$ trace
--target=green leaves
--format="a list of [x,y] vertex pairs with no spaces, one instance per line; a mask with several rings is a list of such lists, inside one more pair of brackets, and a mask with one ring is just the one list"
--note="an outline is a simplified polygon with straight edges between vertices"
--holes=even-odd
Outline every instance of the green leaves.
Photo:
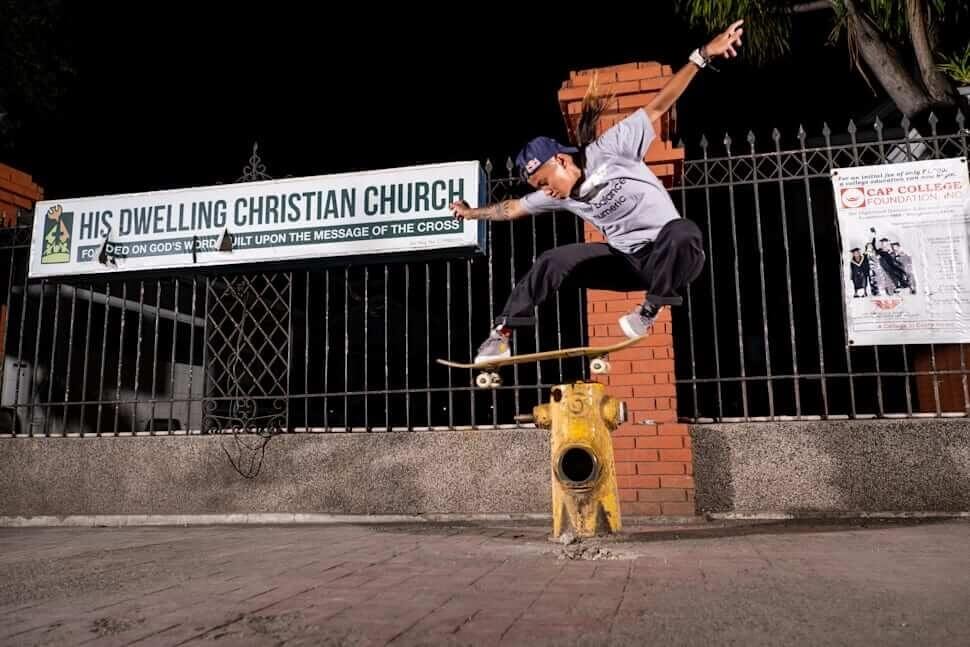
[[786,4],[762,0],[678,0],[678,10],[693,25],[703,27],[713,34],[725,28],[736,20],[744,18],[744,48],[746,56],[757,63],[762,63],[785,54],[790,50],[789,43],[792,25],[791,20],[792,16]]
[[[739,18],[745,19],[745,52],[755,63],[762,63],[788,53],[793,23],[799,15],[808,11],[825,11],[831,13],[833,28],[829,41],[836,43],[845,35],[846,9],[843,0],[816,2],[808,0],[789,0],[785,3],[774,0],[677,0],[677,10],[692,25],[704,28],[712,34]],[[928,0],[928,22],[934,32],[931,36],[943,52],[961,52],[966,43],[967,24],[970,20],[970,3],[956,0]],[[905,0],[857,0],[870,20],[887,37],[899,45],[907,46],[909,41]]]
[[53,117],[66,90],[76,75],[68,56],[68,48],[62,35],[68,30],[62,0],[0,0],[0,152],[6,148],[8,136],[14,139],[17,129],[29,120],[36,122]]
[[962,54],[954,54],[948,57],[944,57],[943,62],[937,67],[942,71],[948,75],[957,82],[963,85],[970,85],[970,42]]

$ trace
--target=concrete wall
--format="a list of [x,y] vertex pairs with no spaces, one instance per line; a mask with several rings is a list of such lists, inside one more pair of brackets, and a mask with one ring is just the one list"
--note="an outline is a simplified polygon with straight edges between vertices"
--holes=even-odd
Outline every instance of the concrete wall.
[[695,459],[696,505],[699,513],[722,512],[821,513],[919,511],[970,512],[970,420],[935,420],[825,421],[811,422],[696,425],[691,428]]
[[[0,439],[0,517],[83,515],[190,515],[244,513],[300,513],[409,515],[549,514],[550,510],[549,440],[547,432],[531,429],[514,430],[356,434],[294,434],[276,437],[268,444],[261,473],[250,481],[232,470],[222,448],[237,452],[231,436]],[[970,420],[901,420],[700,425],[691,427],[697,513],[814,513],[970,511]],[[624,501],[624,515],[635,515]]]
[[444,514],[550,513],[549,433],[532,429],[364,434],[296,434],[274,437],[267,446],[262,470],[256,479],[245,479],[232,469],[222,449],[223,445],[235,454],[234,438],[209,436],[102,438],[21,438],[0,440],[0,517],[51,515],[173,515],[243,513]]

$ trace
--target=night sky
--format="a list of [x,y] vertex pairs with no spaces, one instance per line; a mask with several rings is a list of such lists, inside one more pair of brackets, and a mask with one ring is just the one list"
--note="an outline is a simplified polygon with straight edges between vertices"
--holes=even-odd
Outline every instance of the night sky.
[[[670,12],[651,6],[594,16],[525,11],[518,5],[467,4],[465,19],[450,11],[437,17],[444,22],[432,28],[429,13],[348,6],[341,21],[331,8],[287,8],[285,3],[267,3],[258,11],[231,6],[219,14],[193,5],[169,2],[95,10],[79,2],[67,7],[58,40],[77,71],[51,120],[28,119],[16,149],[4,145],[1,159],[31,173],[51,198],[156,190],[234,181],[247,161],[253,142],[257,140],[269,174],[276,178],[492,157],[503,160],[531,135],[564,133],[555,93],[571,69],[656,59],[678,68],[707,35],[690,29]],[[765,138],[777,125],[792,146],[799,121],[816,133],[825,118],[839,131],[850,116],[862,116],[879,102],[850,69],[844,50],[824,45],[829,26],[821,15],[800,18],[789,58],[759,70],[739,60],[701,74],[679,103],[680,129],[690,155],[702,132],[719,142],[727,131],[742,139],[749,128]]]

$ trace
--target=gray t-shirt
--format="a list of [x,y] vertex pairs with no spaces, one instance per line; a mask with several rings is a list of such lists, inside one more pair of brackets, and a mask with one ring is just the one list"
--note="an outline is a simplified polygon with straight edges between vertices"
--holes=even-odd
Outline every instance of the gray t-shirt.
[[580,198],[555,199],[540,190],[529,194],[521,199],[528,214],[536,214],[559,210],[570,211],[598,228],[612,247],[626,253],[634,252],[655,239],[663,226],[670,221],[680,217],[667,191],[661,182],[643,161],[646,152],[656,135],[644,109],[640,109],[606,131],[586,149],[585,177],[578,193]]

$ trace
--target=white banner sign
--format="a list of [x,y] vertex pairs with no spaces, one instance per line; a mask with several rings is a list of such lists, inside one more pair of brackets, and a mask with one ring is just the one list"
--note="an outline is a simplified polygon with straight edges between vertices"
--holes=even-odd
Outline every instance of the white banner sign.
[[38,202],[35,209],[29,273],[30,278],[229,265],[394,254],[433,250],[457,252],[482,251],[484,231],[481,221],[455,220],[448,207],[454,200],[464,200],[477,207],[485,187],[479,164],[475,161],[347,174],[296,178],[166,191]]
[[966,158],[959,158],[837,169],[832,174],[843,253],[841,258],[847,334],[851,345],[884,345],[970,342],[970,182]]

